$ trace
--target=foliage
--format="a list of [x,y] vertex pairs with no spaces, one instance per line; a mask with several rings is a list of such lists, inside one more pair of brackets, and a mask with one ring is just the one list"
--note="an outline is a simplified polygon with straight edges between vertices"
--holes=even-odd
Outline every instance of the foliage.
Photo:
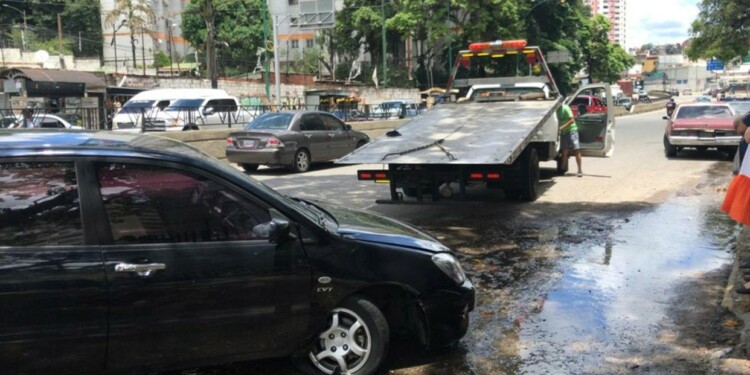
[[168,66],[172,63],[171,62],[170,58],[162,51],[157,51],[154,57],[155,60],[153,66],[156,68],[165,67],[163,66]]
[[113,27],[116,29],[121,26],[127,27],[130,33],[132,60],[133,67],[136,67],[136,32],[141,34],[148,31],[148,26],[154,22],[155,18],[154,12],[145,0],[115,0],[114,4],[114,8],[105,15],[104,24],[107,27]]
[[[227,0],[219,1],[213,0],[214,13],[215,37],[217,47],[217,58],[220,66],[243,67],[247,71],[252,71],[256,65],[258,49],[264,47],[264,36],[261,12],[263,0]],[[181,28],[183,35],[190,43],[194,47],[200,50],[206,45],[207,37],[207,23],[206,0],[194,0],[189,3],[183,12]],[[270,21],[267,26],[270,31]]]
[[691,60],[706,59],[716,57],[724,61],[728,61],[747,54],[750,40],[750,14],[747,10],[748,0],[702,0],[699,5],[700,12],[697,19],[692,23],[690,31],[692,42],[685,52]]
[[[61,15],[63,34],[64,39],[75,39],[75,43],[63,41],[70,45],[63,49],[78,56],[100,56],[102,48],[101,35],[102,35],[100,13],[98,0],[32,0],[23,2],[9,2],[4,4],[14,7],[19,11],[3,8],[0,12],[0,24],[5,31],[5,39],[9,35],[15,46],[21,47],[20,32],[16,33],[23,25],[23,11],[26,15],[26,33],[27,48],[31,50],[40,49],[33,46],[34,40],[54,40],[57,44],[57,13]],[[81,50],[78,49],[78,41],[79,31],[81,35]],[[57,51],[57,45],[55,44],[53,51]],[[16,42],[16,34],[20,36]]]
[[609,22],[603,15],[597,15],[589,20],[588,22],[584,22],[581,33],[581,44],[585,62],[584,65],[588,73],[589,79],[612,83],[620,78],[620,73],[632,66],[635,62],[634,58],[626,53],[620,46],[611,44],[608,39],[608,32],[610,28]]

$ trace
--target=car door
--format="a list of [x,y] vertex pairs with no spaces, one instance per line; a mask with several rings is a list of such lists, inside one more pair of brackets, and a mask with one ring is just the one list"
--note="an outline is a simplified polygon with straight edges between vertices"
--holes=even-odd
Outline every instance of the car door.
[[330,141],[330,157],[333,159],[341,157],[353,151],[356,145],[357,140],[351,135],[349,130],[347,130],[347,125],[340,120],[333,116],[328,114],[319,114],[328,130],[328,134]]
[[310,295],[310,271],[306,264],[299,241],[292,239],[271,244],[266,230],[276,211],[245,191],[216,178],[180,165],[134,164],[113,161],[94,164],[93,175],[97,176],[103,211],[107,218],[104,257],[111,299],[108,370],[136,371],[155,366],[183,365],[218,358],[251,358],[262,353],[281,352],[286,354],[297,345],[307,324]]
[[92,228],[99,219],[88,210],[88,204],[80,204],[85,194],[86,177],[77,172],[74,160],[59,161],[37,158],[33,160],[0,160],[0,302],[0,361],[4,374],[68,374],[97,373],[103,371],[107,345],[107,288],[101,250],[91,239]]
[[308,147],[312,161],[324,161],[332,159],[330,148],[330,138],[328,134],[328,131],[322,119],[316,113],[310,113],[306,114],[303,114],[300,119],[300,130],[304,138],[304,147]]
[[609,85],[594,84],[585,86],[579,89],[571,101],[571,103],[580,103],[585,99],[587,103],[590,98],[601,97],[604,95],[606,101],[601,103],[597,111],[586,111],[583,114],[579,113],[574,117],[578,128],[580,148],[582,155],[586,156],[607,157],[611,156],[614,151],[615,125],[613,110],[612,98]]

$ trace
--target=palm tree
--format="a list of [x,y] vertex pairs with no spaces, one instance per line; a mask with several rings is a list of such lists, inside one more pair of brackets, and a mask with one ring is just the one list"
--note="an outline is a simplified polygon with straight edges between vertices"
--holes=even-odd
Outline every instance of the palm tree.
[[122,19],[123,24],[129,28],[130,34],[133,63],[133,67],[136,68],[136,57],[135,38],[136,32],[142,33],[147,31],[148,25],[154,22],[155,16],[154,12],[147,4],[145,0],[115,0],[113,9],[106,14],[104,21],[105,25],[114,27]]

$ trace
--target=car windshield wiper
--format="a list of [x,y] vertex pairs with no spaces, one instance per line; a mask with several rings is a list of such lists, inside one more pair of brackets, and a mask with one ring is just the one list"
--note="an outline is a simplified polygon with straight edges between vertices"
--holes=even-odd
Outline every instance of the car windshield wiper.
[[289,198],[299,203],[303,207],[313,214],[318,217],[319,224],[325,229],[329,229],[327,227],[328,218],[329,219],[338,225],[338,223],[332,215],[328,211],[317,205],[312,202],[299,198],[293,197]]

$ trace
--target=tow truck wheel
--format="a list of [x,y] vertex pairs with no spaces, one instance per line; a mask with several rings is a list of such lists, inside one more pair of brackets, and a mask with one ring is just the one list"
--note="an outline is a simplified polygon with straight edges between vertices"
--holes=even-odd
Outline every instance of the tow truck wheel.
[[519,190],[521,200],[531,202],[535,201],[538,197],[539,182],[540,176],[538,155],[536,149],[532,148],[527,148],[522,156],[523,158],[522,170],[523,176],[523,182]]

